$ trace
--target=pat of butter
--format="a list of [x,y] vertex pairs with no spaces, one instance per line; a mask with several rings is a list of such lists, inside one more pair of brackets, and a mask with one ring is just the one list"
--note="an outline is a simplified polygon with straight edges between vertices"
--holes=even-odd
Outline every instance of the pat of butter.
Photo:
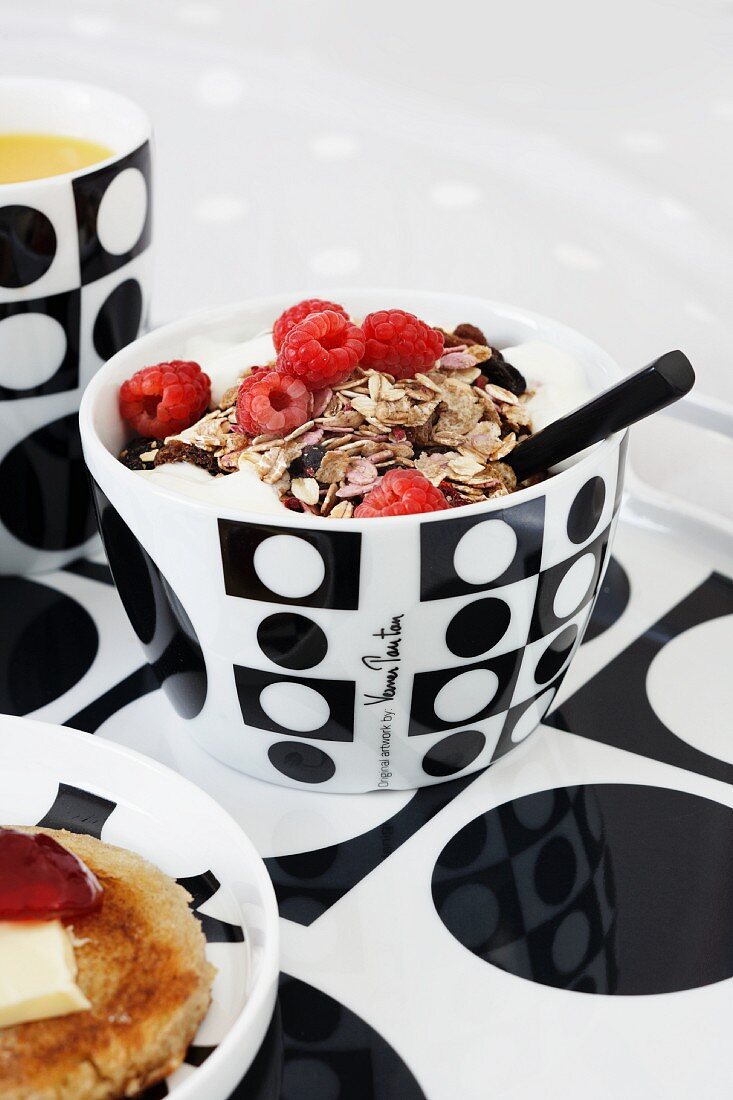
[[8,1027],[28,1021],[64,1015],[92,1008],[90,1003],[75,982],[77,970],[73,947],[69,934],[60,921],[40,921],[12,922],[0,921],[0,1027]]

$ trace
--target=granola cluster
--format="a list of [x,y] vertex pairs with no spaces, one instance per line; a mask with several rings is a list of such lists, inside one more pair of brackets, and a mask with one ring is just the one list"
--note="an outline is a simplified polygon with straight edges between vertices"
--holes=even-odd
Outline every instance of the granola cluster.
[[398,381],[388,373],[359,365],[345,382],[317,391],[309,420],[284,437],[269,433],[251,437],[242,432],[237,421],[237,393],[243,376],[224,394],[219,407],[183,431],[162,441],[145,441],[145,449],[131,445],[120,457],[131,468],[148,469],[168,462],[191,461],[216,476],[226,476],[250,464],[264,483],[274,486],[288,509],[337,518],[348,518],[390,469],[414,468],[441,490],[451,507],[472,504],[510,493],[519,487],[511,467],[502,461],[532,429],[524,380],[487,342],[478,328],[462,324],[453,333],[443,332],[445,349],[432,369]]

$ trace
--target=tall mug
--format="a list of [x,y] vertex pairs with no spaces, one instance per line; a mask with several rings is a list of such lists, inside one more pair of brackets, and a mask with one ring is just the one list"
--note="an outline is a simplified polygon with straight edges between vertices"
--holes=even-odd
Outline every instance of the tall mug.
[[[150,124],[144,112],[134,103],[113,92],[91,86],[55,80],[2,78],[0,82],[0,135],[39,135],[39,172],[44,173],[42,136],[64,136],[104,147],[95,163],[74,170],[23,180],[19,161],[18,182],[0,182],[0,573],[29,573],[58,568],[95,547],[96,527],[78,431],[78,410],[82,390],[100,365],[137,336],[147,315],[151,272],[151,175]],[[4,167],[3,179],[14,177],[12,155]]]

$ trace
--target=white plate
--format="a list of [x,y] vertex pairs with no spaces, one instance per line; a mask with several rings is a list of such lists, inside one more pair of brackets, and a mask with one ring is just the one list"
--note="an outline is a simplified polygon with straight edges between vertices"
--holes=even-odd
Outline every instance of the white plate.
[[136,752],[57,726],[3,715],[0,719],[0,821],[6,824],[38,824],[90,834],[106,842],[136,851],[183,884],[195,896],[192,905],[207,937],[206,957],[217,967],[212,1003],[189,1050],[186,1063],[167,1080],[168,1094],[178,1100],[224,1100],[238,1083],[259,1049],[273,1013],[278,972],[278,916],[274,893],[264,865],[240,827],[214,801],[186,779]]

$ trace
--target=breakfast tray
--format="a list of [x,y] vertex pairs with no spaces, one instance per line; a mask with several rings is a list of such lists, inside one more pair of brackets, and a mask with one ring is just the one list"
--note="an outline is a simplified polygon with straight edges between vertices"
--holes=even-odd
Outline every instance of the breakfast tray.
[[[256,782],[209,758],[192,740],[142,659],[101,555],[40,577],[0,577],[8,628],[1,641],[0,711],[58,722],[139,750],[178,770],[208,791],[239,820],[266,861],[280,906],[282,947],[280,1000],[263,1047],[234,1097],[250,1100],[480,1100],[485,1097],[649,1096],[663,1090],[668,1098],[725,1094],[733,1085],[728,1033],[733,1004],[733,740],[730,644],[733,609],[733,524],[645,487],[632,474],[610,567],[583,645],[541,730],[488,771],[415,792],[382,792],[353,796],[294,791]],[[718,413],[719,427],[730,434],[730,418]],[[165,1083],[145,1096],[167,1096]],[[681,414],[695,420],[695,404]]]

